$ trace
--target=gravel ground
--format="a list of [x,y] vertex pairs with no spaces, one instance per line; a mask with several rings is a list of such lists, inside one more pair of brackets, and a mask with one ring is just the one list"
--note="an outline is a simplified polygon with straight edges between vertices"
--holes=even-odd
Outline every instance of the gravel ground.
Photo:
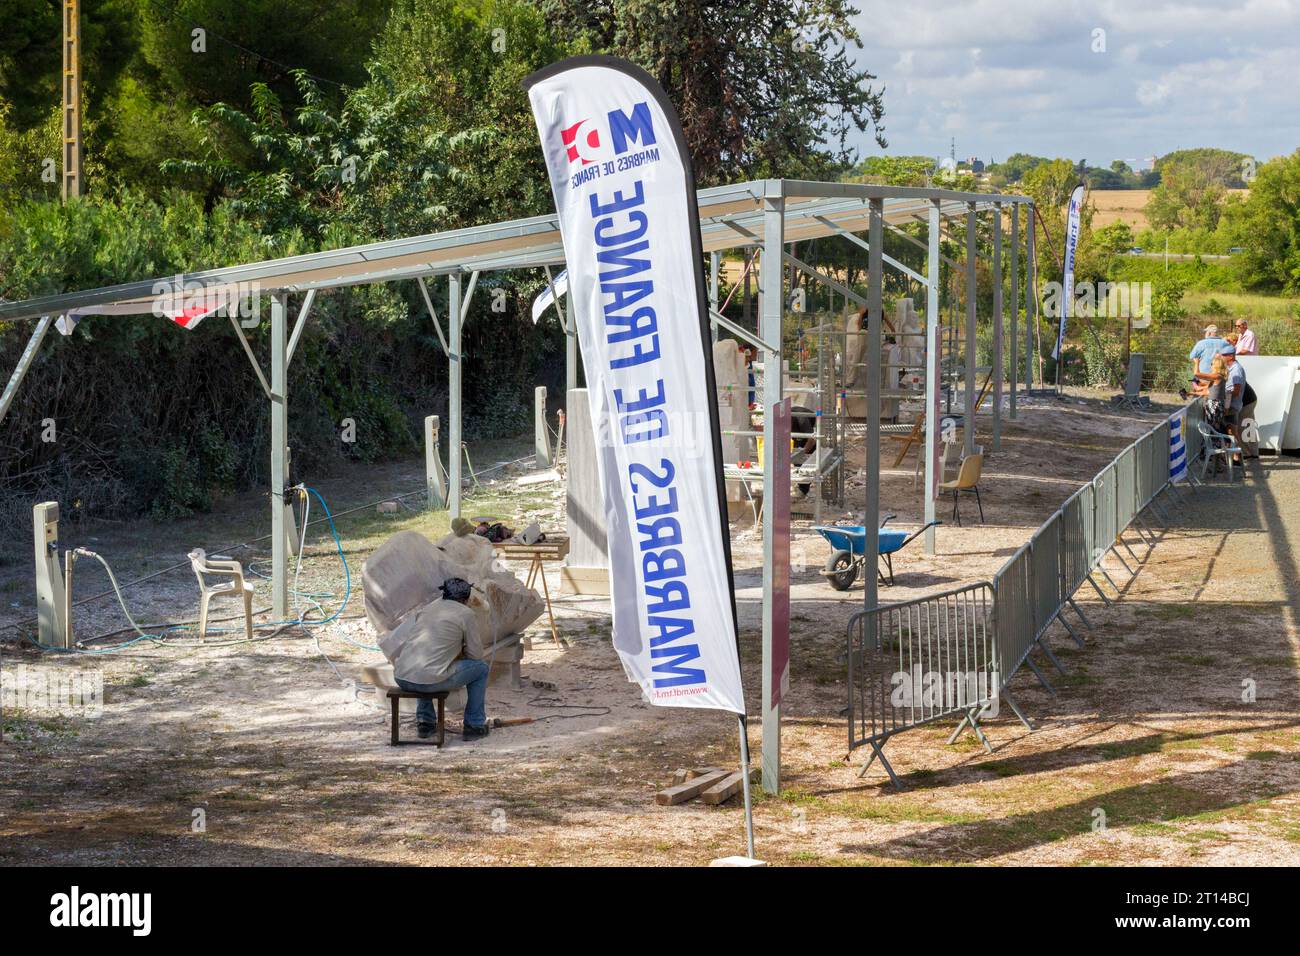
[[[383,715],[354,681],[374,639],[355,596],[339,622],[250,644],[181,648],[143,642],[105,656],[54,656],[15,644],[0,645],[5,673],[100,676],[105,688],[102,715],[92,717],[5,710],[0,748],[0,861],[7,863],[379,864],[383,863],[698,864],[743,847],[738,805],[657,807],[652,796],[681,767],[736,763],[735,721],[725,714],[651,709],[637,698],[608,643],[607,604],[591,597],[556,602],[565,647],[535,626],[519,692],[497,679],[489,694],[491,715],[546,719],[445,748],[388,748]],[[1284,458],[1253,465],[1244,484],[1208,486],[1186,496],[1152,546],[1126,536],[1141,563],[1131,577],[1112,559],[1107,565],[1121,593],[1106,607],[1090,588],[1079,596],[1093,627],[1082,650],[1054,631],[1048,637],[1066,669],[1051,697],[1023,673],[1013,686],[1037,729],[1031,734],[1007,715],[990,721],[991,756],[967,736],[946,747],[951,724],[918,729],[891,740],[888,753],[906,788],[895,792],[875,770],[858,779],[862,754],[845,755],[843,629],[862,591],[832,592],[817,572],[828,550],[803,521],[796,526],[792,624],[792,686],[784,716],[782,790],[755,803],[759,856],[783,864],[1300,863],[1300,696],[1296,681],[1300,462]],[[899,600],[989,577],[1071,492],[1160,416],[1117,416],[1092,396],[1029,406],[988,458],[984,482],[987,523],[940,527],[936,556],[913,545],[897,560],[898,586],[882,596]],[[112,560],[124,579],[170,566],[196,543],[222,544],[262,534],[263,504],[249,496],[189,521],[64,531]],[[761,549],[743,519],[734,529],[743,667],[752,711],[758,710]],[[522,485],[508,475],[477,488],[466,511],[559,527],[564,502],[559,482]],[[353,567],[395,529],[444,533],[445,516],[415,511],[417,496],[394,516],[359,511],[338,523]],[[336,510],[422,485],[420,463],[366,469],[319,484]],[[183,569],[128,591],[140,620],[176,620],[194,615],[193,578]],[[882,508],[910,527],[921,519],[909,460],[882,476]],[[331,539],[314,530],[302,589],[340,594],[339,568]],[[30,614],[27,557],[0,566],[10,624]],[[123,627],[120,611],[101,600],[77,612],[82,637]],[[77,594],[99,591],[103,576],[87,570]],[[246,563],[266,556],[251,547],[233,552]]]

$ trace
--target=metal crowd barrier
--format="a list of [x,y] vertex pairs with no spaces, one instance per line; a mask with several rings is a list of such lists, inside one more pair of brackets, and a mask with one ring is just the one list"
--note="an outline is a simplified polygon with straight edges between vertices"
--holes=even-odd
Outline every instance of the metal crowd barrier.
[[[1104,601],[1110,601],[1092,576],[1096,570],[1119,592],[1102,562],[1109,551],[1128,569],[1116,546],[1120,544],[1137,557],[1122,536],[1131,525],[1141,526],[1140,515],[1169,484],[1170,425],[1167,419],[1130,445],[1068,499],[988,581],[855,614],[848,625],[848,683],[849,750],[868,745],[873,750],[860,775],[879,757],[895,786],[899,781],[883,755],[883,745],[893,734],[943,718],[961,716],[950,742],[969,724],[985,748],[991,749],[978,721],[994,714],[1004,700],[1026,727],[1031,727],[1007,691],[1011,678],[1025,665],[1050,692],[1056,693],[1030,656],[1037,647],[1062,674],[1065,670],[1042,638],[1054,620],[1060,622],[1080,647],[1085,643],[1062,613],[1068,605],[1088,628],[1092,628],[1073,597],[1084,582],[1090,583]],[[1187,452],[1190,470],[1200,408],[1199,402],[1187,408]]]
[[1001,685],[992,622],[993,590],[986,581],[938,594],[858,612],[850,620],[848,628],[848,690],[849,750],[869,745],[873,752],[859,774],[863,774],[878,757],[896,787],[900,784],[882,751],[891,736],[945,717],[962,716],[951,742],[968,723],[984,746],[992,751],[978,723],[981,716],[995,711]]
[[1062,612],[1069,605],[1087,627],[1092,627],[1074,599],[1075,592],[1087,581],[1104,600],[1109,600],[1091,575],[1097,571],[1119,592],[1102,561],[1109,551],[1133,574],[1116,547],[1121,544],[1136,561],[1137,557],[1123,537],[1123,532],[1140,522],[1140,514],[1169,483],[1169,421],[1165,420],[1130,445],[1076,493],[1036,531],[1030,542],[1005,563],[993,579],[996,628],[1004,689],[1021,666],[1027,666],[1050,692],[1051,685],[1029,656],[1037,646],[1058,670],[1065,671],[1041,638],[1054,620],[1059,621],[1080,647],[1085,643]]
[[1204,420],[1202,403],[1198,400],[1188,405],[1186,409],[1186,425],[1184,437],[1185,447],[1185,459],[1188,475],[1192,475],[1192,466],[1201,456],[1203,449],[1203,440],[1198,427]]
[[999,672],[1004,675],[1014,674],[1026,659],[1036,643],[1037,636],[1034,621],[1032,593],[1031,544],[1026,542],[1003,566],[994,577],[992,584],[995,602],[995,630],[999,655]]
[[1093,518],[1095,510],[1095,487],[1090,483],[1085,485],[1065,502],[1060,509],[1061,519],[1061,561],[1063,596],[1068,599],[1087,580],[1092,567],[1091,562],[1095,547],[1095,526]]
[[1115,528],[1117,534],[1122,532],[1132,521],[1139,507],[1139,489],[1142,479],[1142,464],[1145,450],[1141,443],[1148,437],[1144,436],[1138,443],[1125,448],[1115,460],[1116,488],[1115,500],[1116,504]]
[[1094,492],[1094,549],[1089,556],[1090,568],[1095,568],[1100,565],[1106,551],[1118,535],[1117,512],[1118,486],[1117,470],[1114,461],[1103,468],[1092,481]]

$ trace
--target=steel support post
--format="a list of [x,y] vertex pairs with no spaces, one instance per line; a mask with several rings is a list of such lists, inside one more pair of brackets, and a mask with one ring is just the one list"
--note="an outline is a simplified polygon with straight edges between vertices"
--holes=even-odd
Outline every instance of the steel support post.
[[1036,273],[1034,216],[1033,207],[1029,206],[1026,227],[1025,302],[1025,367],[1024,378],[1026,389],[1031,389],[1034,383],[1033,360],[1035,332],[1037,328],[1037,316],[1035,279]]
[[977,287],[976,258],[977,252],[976,223],[976,203],[968,203],[968,211],[966,215],[966,257],[965,261],[966,283],[965,379],[964,451],[966,455],[973,454],[975,449],[976,387]]
[[568,393],[578,387],[578,344],[574,295],[571,293],[566,296],[565,308],[566,384],[565,403],[567,408]]
[[[760,302],[759,337],[772,345],[764,359],[763,395],[764,419],[764,487],[769,490],[773,485],[771,467],[775,445],[773,416],[770,409],[783,398],[782,341],[783,307],[784,198],[778,181],[776,194],[766,196],[763,201],[765,234],[760,273],[761,298]],[[765,793],[776,794],[780,789],[780,706],[772,707],[772,662],[774,631],[773,557],[775,552],[774,509],[766,506],[763,510],[762,679],[762,784]]]
[[[721,252],[710,252],[709,302],[711,313],[717,313],[719,304],[719,289],[721,262]],[[718,331],[716,323],[710,322],[711,335],[712,341],[716,344],[718,337]]]
[[992,447],[995,451],[1000,449],[1001,433],[1001,416],[1003,389],[1003,312],[1002,261],[1002,203],[995,203],[993,214],[993,238],[992,277],[993,308],[992,349]]
[[1010,360],[1009,416],[1012,421],[1017,419],[1017,394],[1019,357],[1017,333],[1019,306],[1019,215],[1020,203],[1014,203],[1012,209],[1010,243],[1010,274],[1009,285],[1011,305],[1010,326],[1010,335],[1008,352]]
[[461,358],[462,340],[461,290],[461,275],[452,272],[449,276],[449,301],[448,305],[449,335],[449,390],[448,503],[448,511],[452,519],[460,517],[461,513],[463,443]]
[[939,360],[939,330],[941,303],[940,235],[941,231],[940,204],[938,200],[932,200],[929,209],[927,245],[926,343],[925,448],[921,451],[925,461],[924,519],[928,527],[923,536],[925,554],[936,554],[936,533],[932,523],[935,519],[936,504],[934,495],[935,481],[943,478],[934,474],[936,463],[933,452],[939,439],[940,422],[937,415],[941,368]]
[[864,446],[865,470],[864,526],[865,530],[864,551],[866,558],[863,605],[865,610],[877,608],[879,563],[878,542],[880,479],[881,346],[883,266],[883,199],[873,197],[869,200],[868,319],[866,351],[867,396]]
[[272,612],[274,620],[285,621],[288,615],[288,548],[286,512],[290,506],[285,495],[288,478],[287,412],[287,295],[281,291],[271,296],[271,429],[270,496],[272,519]]
[[21,385],[34,360],[49,329],[54,323],[56,317],[47,315],[40,319],[21,355],[0,399],[0,423],[4,420]]

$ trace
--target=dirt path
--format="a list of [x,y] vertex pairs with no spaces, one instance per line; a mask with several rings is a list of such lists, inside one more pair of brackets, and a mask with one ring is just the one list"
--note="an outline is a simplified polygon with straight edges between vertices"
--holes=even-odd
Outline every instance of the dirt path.
[[[525,690],[494,682],[489,699],[493,715],[548,718],[443,750],[386,747],[384,718],[366,694],[340,682],[311,639],[298,637],[182,653],[144,643],[112,655],[56,659],[3,645],[4,668],[103,675],[104,714],[94,719],[6,713],[0,755],[0,863],[697,863],[741,849],[740,812],[735,806],[659,808],[651,798],[677,767],[736,761],[735,725],[727,715],[656,710],[637,700],[608,644],[607,608],[600,600],[569,600],[560,609],[567,648],[537,638],[525,657]],[[784,791],[756,804],[760,856],[779,863],[1292,863],[1300,861],[1300,699],[1296,679],[1300,463],[1286,460],[1254,468],[1245,485],[1201,489],[1151,551],[1129,538],[1144,564],[1132,581],[1112,564],[1124,596],[1108,608],[1083,594],[1094,630],[1084,651],[1051,637],[1067,670],[1054,699],[1020,675],[1018,700],[1040,726],[1032,735],[1007,717],[991,721],[992,756],[967,739],[947,748],[945,727],[916,730],[891,741],[889,755],[908,787],[896,794],[874,773],[860,781],[844,755],[842,631],[862,592],[833,593],[815,572],[825,555],[820,537],[798,531],[807,566],[794,576],[792,692],[784,729]],[[1076,486],[1149,425],[1087,404],[1028,410],[989,463],[988,524],[941,529],[939,555],[910,551],[900,562],[896,599],[988,576]],[[740,527],[736,548],[746,686],[757,699],[760,553],[753,536]],[[346,680],[378,655],[359,646],[374,640],[357,606],[333,627],[318,629],[322,647]],[[354,564],[398,526],[440,534],[443,518],[410,511],[391,518],[362,514],[341,529]],[[484,511],[557,518],[556,489],[502,482],[473,499]],[[135,599],[163,618],[192,612],[192,583],[169,575]],[[909,463],[884,477],[885,506],[911,525],[918,509]],[[323,538],[310,549],[305,589],[338,589],[333,542]],[[371,481],[322,487],[332,500],[361,502],[379,496]],[[121,624],[111,607],[87,611],[85,626],[104,630]],[[227,541],[255,527],[230,516]],[[1243,703],[1243,680],[1254,680],[1255,702]],[[103,534],[105,554],[126,537]]]

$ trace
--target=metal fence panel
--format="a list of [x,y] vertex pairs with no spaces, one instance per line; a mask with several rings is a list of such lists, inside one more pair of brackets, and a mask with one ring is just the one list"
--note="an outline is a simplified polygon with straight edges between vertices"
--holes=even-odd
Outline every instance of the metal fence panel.
[[1063,602],[1060,558],[1061,516],[1058,510],[1030,539],[1030,580],[1033,614],[1033,638],[1040,636],[1050,624]]
[[1008,560],[994,577],[993,584],[995,611],[995,628],[1000,673],[1004,687],[1018,669],[1035,643],[1030,592],[1030,548],[1027,542]]
[[939,594],[854,613],[848,628],[848,701],[850,750],[869,743],[880,743],[895,733],[992,702],[1000,689],[996,644],[992,628],[993,590],[989,583],[983,582]]
[[[848,705],[850,750],[868,744],[878,747],[891,735],[941,718],[971,713],[971,708],[989,705],[1017,671],[1045,630],[1134,518],[1168,483],[1170,426],[1165,420],[1127,448],[1062,505],[1002,567],[991,581],[854,614],[848,628]],[[1200,403],[1188,406],[1187,450],[1189,466],[1200,446]]]
[[[1143,510],[1150,501],[1158,487],[1157,464],[1157,453],[1161,450],[1158,438],[1158,428],[1144,436],[1139,464],[1140,476],[1137,491],[1137,500],[1135,515]],[[1166,457],[1168,453],[1167,438],[1162,449]]]
[[1094,488],[1090,482],[1070,497],[1062,507],[1060,513],[1060,552],[1062,591],[1062,602],[1071,597],[1084,581],[1091,567],[1093,532]]
[[1203,440],[1198,426],[1203,423],[1203,407],[1200,399],[1190,402],[1186,409],[1186,425],[1184,437],[1185,443],[1185,457],[1189,475],[1194,463],[1199,459],[1203,445]]
[[1141,443],[1146,440],[1146,436],[1123,450],[1113,463],[1116,479],[1115,506],[1116,510],[1115,525],[1118,534],[1130,525],[1139,508],[1138,498],[1142,475],[1144,450]]
[[1112,546],[1117,536],[1116,515],[1117,474],[1113,461],[1099,472],[1093,482],[1095,498],[1094,523],[1094,544],[1092,552],[1091,567],[1097,567],[1105,551]]
[[1144,500],[1144,505],[1149,503],[1168,484],[1169,474],[1170,426],[1169,421],[1165,420],[1152,432],[1151,463],[1151,470],[1152,482],[1149,496]]

